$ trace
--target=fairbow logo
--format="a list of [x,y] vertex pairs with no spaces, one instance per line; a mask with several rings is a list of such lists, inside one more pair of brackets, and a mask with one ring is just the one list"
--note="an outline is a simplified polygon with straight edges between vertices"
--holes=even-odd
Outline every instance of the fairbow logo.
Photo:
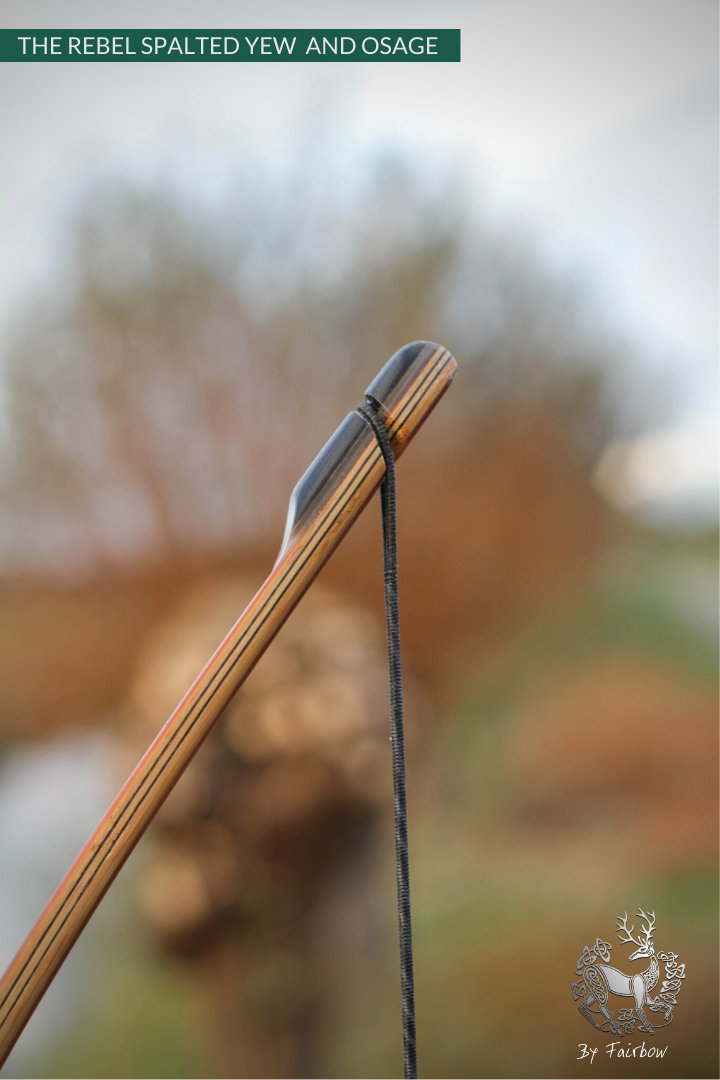
[[[628,957],[628,962],[649,957],[651,962],[645,971],[634,974],[626,974],[609,964],[612,945],[597,938],[592,950],[585,946],[577,964],[576,975],[580,977],[578,981],[571,984],[574,1000],[583,999],[578,1010],[598,1030],[622,1036],[632,1034],[637,1022],[639,1031],[652,1035],[659,1029],[671,1023],[677,999],[685,974],[685,964],[677,965],[678,955],[673,952],[655,952],[652,941],[655,925],[655,914],[639,909],[637,917],[643,920],[642,930],[633,938],[634,925],[627,929],[627,913],[617,920],[617,933],[623,943],[633,943],[639,947]],[[617,1019],[608,1007],[610,994],[623,998],[634,998],[634,1008],[620,1008]],[[653,1012],[664,1012],[664,1023],[651,1024],[645,1012],[646,1008]],[[660,978],[660,960],[665,964],[665,976],[660,991],[654,999],[650,996]],[[601,1024],[594,1017],[604,1017]],[[596,1003],[599,1008],[591,1008]]]

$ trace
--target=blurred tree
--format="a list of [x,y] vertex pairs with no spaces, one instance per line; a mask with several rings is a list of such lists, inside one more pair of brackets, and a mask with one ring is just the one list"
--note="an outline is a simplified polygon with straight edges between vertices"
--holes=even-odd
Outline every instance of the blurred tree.
[[[588,468],[606,440],[612,418],[609,373],[619,348],[597,325],[579,290],[553,280],[524,241],[472,220],[458,191],[400,160],[379,159],[353,189],[328,183],[321,155],[305,157],[285,179],[241,184],[210,210],[164,191],[100,186],[89,195],[72,231],[73,243],[62,285],[26,317],[8,358],[4,383],[10,446],[0,492],[6,524],[0,558],[7,572],[79,578],[248,560],[250,552],[270,560],[278,543],[289,491],[383,362],[406,340],[438,339],[460,357],[461,380],[433,421],[434,435],[418,445],[401,472],[401,529],[406,590],[414,599],[409,648],[430,674],[440,668],[446,649],[498,616],[553,594],[585,564],[600,538],[603,513],[587,482]],[[364,524],[328,570],[333,584],[367,598],[374,595],[376,529]],[[416,573],[426,589],[412,587]]]
[[294,205],[290,223],[248,190],[240,193],[236,208],[202,212],[158,191],[100,187],[91,194],[73,231],[74,244],[62,288],[28,315],[8,359],[4,382],[10,429],[10,457],[1,494],[11,523],[3,559],[11,567],[78,571],[141,565],[148,560],[232,552],[256,538],[273,541],[299,467],[309,460],[381,363],[406,339],[441,337],[461,355],[463,388],[445,411],[444,441],[467,442],[489,412],[548,404],[578,445],[592,454],[603,440],[607,422],[599,390],[609,346],[590,332],[579,298],[551,282],[525,246],[468,226],[456,197],[419,191],[405,165],[379,162],[366,190],[345,220],[336,207]]
[[[0,556],[5,574],[90,581],[95,589],[120,576],[126,610],[102,602],[108,626],[119,609],[131,633],[115,632],[123,683],[129,682],[128,653],[137,652],[134,708],[118,687],[128,740],[139,753],[227,627],[240,600],[227,582],[249,579],[259,563],[267,570],[277,551],[290,489],[385,360],[405,342],[424,337],[444,343],[460,360],[460,378],[399,468],[399,521],[403,634],[406,654],[427,688],[441,685],[454,651],[481,636],[489,641],[576,582],[604,543],[609,515],[589,482],[591,468],[615,421],[612,372],[619,346],[598,324],[579,289],[551,278],[527,242],[472,219],[458,190],[399,160],[378,160],[355,185],[335,183],[321,157],[303,159],[281,179],[268,172],[205,209],[170,191],[106,186],[92,192],[76,222],[64,281],[25,318],[7,362],[4,384],[9,448],[0,494],[6,525]],[[254,1074],[299,1070],[318,1053],[307,1024],[314,992],[331,996],[332,978],[320,974],[315,988],[304,977],[323,963],[312,929],[323,914],[324,889],[347,858],[356,858],[384,804],[384,793],[364,788],[352,773],[354,757],[334,736],[295,753],[279,745],[257,762],[245,743],[271,705],[249,685],[196,763],[201,787],[233,797],[187,806],[173,822],[172,807],[156,831],[156,861],[148,863],[144,907],[167,949],[194,955],[214,987],[229,987],[265,1017],[267,1040]],[[379,522],[365,514],[325,570],[327,609],[338,609],[362,639],[363,605],[382,602]],[[268,664],[296,653],[303,673],[285,692],[294,733],[302,732],[303,707],[324,677],[337,633],[322,643],[315,672],[307,659],[309,606]],[[129,614],[154,578],[169,581],[174,617],[143,643],[143,634],[162,606],[148,603],[144,626]],[[250,1037],[222,1035],[225,1073],[235,1076]],[[364,658],[343,682],[349,700],[367,691],[369,664]],[[360,717],[372,752],[388,745],[370,707]],[[170,639],[182,685],[176,685],[152,650]],[[162,707],[146,709],[137,693],[154,685]],[[220,592],[195,588],[222,568]],[[220,979],[217,964],[229,955],[230,943],[237,954]],[[127,716],[147,721],[136,742]],[[275,999],[278,985],[297,990],[294,1000]],[[97,637],[103,620],[89,620],[85,638]],[[57,714],[58,687],[41,707]],[[339,844],[322,847],[329,821]],[[238,1025],[241,1006],[218,1026]],[[282,1030],[277,1058],[264,1056]],[[243,936],[259,950],[250,965]]]

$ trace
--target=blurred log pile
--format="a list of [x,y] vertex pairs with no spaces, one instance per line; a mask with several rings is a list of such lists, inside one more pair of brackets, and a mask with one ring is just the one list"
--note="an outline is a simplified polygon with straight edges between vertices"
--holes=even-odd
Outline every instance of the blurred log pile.
[[[385,644],[373,617],[319,586],[304,599],[233,701],[158,815],[141,873],[139,907],[160,946],[187,960],[207,990],[206,1004],[217,1076],[313,1076],[314,1031],[331,988],[316,961],[316,926],[348,861],[361,866],[381,812],[390,813],[391,785]],[[157,627],[143,648],[123,728],[128,767],[136,761],[256,590],[247,579],[233,577],[202,585],[190,594],[173,617]]]

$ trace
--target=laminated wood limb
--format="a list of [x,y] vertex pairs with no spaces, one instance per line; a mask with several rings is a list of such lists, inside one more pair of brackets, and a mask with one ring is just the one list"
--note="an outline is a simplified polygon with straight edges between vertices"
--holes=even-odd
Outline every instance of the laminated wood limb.
[[[379,486],[386,470],[373,428],[357,411],[349,414],[295,488],[291,498],[286,530],[278,559],[270,575],[170,717],[113,802],[0,981],[0,1065],[4,1061],[53,978],[109,886],[223,710]],[[387,428],[394,457],[398,458],[452,381],[457,370],[450,352],[432,343],[416,342],[397,351],[365,393]]]

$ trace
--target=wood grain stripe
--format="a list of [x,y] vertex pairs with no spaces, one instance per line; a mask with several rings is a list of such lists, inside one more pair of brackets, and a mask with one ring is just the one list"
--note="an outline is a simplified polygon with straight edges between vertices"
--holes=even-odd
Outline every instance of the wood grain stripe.
[[[288,545],[269,577],[168,720],[83,849],[0,982],[0,1063],[4,1060],[70,948],[131,851],[212,726],[382,480],[384,468],[374,435],[369,430],[368,443],[353,466],[318,505],[310,522],[289,538]],[[438,348],[409,383],[387,420],[388,430],[399,454],[453,380],[456,365],[448,351]]]

